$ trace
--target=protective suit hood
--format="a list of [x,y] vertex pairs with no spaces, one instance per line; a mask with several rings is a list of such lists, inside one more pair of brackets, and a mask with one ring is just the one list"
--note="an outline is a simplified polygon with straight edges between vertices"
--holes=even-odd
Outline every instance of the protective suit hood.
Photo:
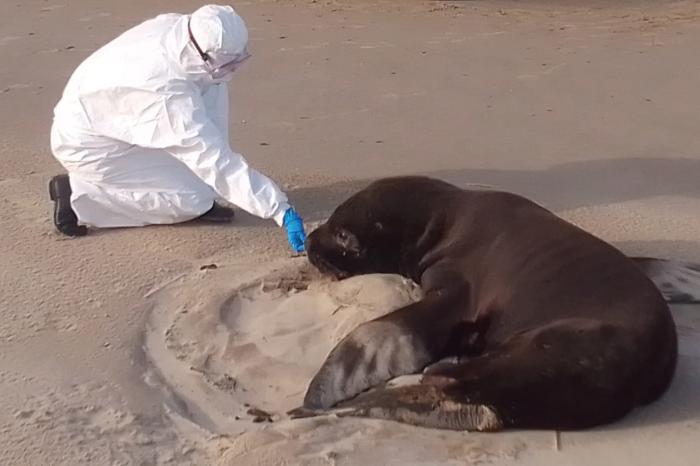
[[236,67],[250,56],[247,51],[248,37],[248,30],[243,20],[231,6],[207,5],[190,14],[181,16],[166,39],[165,46],[172,58],[178,62],[189,79],[204,85],[228,81]]
[[190,26],[194,37],[204,53],[236,57],[244,54],[248,43],[248,31],[243,19],[229,6],[207,5],[194,12],[190,18]]

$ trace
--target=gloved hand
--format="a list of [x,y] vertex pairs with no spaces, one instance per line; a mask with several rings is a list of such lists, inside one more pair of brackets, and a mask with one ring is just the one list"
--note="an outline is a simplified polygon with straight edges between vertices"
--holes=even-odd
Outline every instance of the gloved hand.
[[292,207],[285,212],[283,219],[283,225],[286,229],[289,244],[295,253],[300,253],[304,251],[304,245],[306,237],[302,220]]

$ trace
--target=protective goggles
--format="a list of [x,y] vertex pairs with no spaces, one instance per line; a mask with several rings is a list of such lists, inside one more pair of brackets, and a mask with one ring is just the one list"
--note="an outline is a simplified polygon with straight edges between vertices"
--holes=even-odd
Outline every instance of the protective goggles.
[[231,74],[245,61],[252,55],[245,48],[242,53],[234,56],[214,53],[207,53],[203,51],[193,36],[188,20],[188,31],[189,37],[194,46],[207,67],[209,73],[213,79],[221,79]]

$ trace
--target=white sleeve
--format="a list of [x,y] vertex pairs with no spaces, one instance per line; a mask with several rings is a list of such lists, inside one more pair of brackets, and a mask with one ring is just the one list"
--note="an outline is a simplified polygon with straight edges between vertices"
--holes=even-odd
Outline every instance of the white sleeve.
[[234,152],[230,149],[228,140],[209,116],[203,98],[196,92],[181,92],[164,96],[156,127],[152,134],[152,147],[162,148],[184,163],[200,178],[211,187],[224,199],[254,215],[263,218],[272,218],[278,225],[282,225],[285,211],[290,207],[286,194],[269,178],[250,167],[242,155]]

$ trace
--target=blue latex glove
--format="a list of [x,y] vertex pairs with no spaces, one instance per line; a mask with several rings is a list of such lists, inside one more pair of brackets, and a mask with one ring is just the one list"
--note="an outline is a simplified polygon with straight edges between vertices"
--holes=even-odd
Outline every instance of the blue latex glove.
[[286,229],[289,244],[295,253],[300,253],[304,251],[304,245],[306,237],[302,220],[292,207],[285,212],[283,219],[283,225]]

